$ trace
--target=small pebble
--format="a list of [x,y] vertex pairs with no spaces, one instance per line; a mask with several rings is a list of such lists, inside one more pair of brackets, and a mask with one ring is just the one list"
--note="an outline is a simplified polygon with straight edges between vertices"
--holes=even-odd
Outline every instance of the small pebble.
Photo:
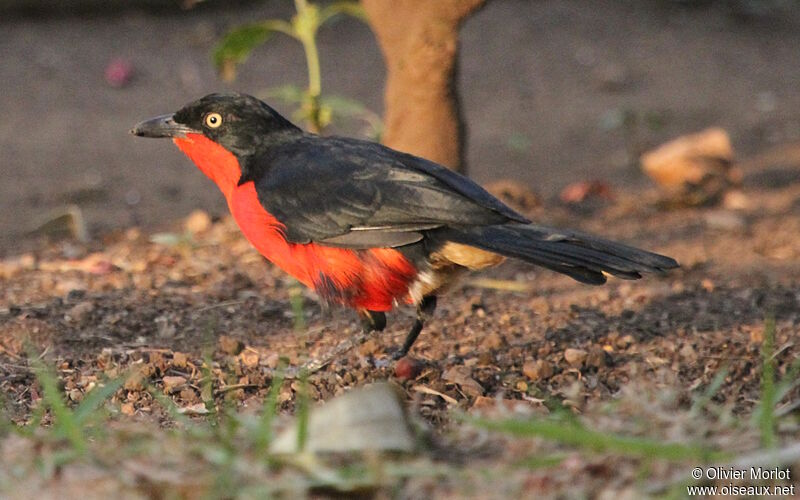
[[527,361],[523,366],[523,374],[529,379],[533,381],[551,378],[554,372],[552,364],[545,360],[541,359]]
[[587,351],[580,349],[569,348],[564,351],[564,357],[568,364],[574,367],[581,367],[588,356]]
[[77,304],[68,310],[65,315],[65,319],[75,322],[79,323],[86,319],[89,314],[94,310],[94,304],[90,301],[84,301]]

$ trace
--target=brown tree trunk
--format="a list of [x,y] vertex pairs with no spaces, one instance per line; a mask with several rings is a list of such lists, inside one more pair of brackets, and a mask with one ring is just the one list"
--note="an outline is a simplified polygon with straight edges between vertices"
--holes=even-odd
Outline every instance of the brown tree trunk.
[[426,158],[456,170],[464,172],[463,151],[464,138],[455,80],[457,67],[459,24],[486,0],[361,0],[372,28],[382,49],[387,69],[383,142],[390,147]]

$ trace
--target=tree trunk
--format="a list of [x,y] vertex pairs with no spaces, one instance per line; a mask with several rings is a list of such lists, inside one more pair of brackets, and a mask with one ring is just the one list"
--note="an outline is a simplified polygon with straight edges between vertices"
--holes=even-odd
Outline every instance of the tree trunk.
[[485,0],[361,0],[371,26],[381,46],[387,69],[383,142],[390,147],[426,158],[458,171],[464,172],[464,131],[460,114],[456,82],[458,47],[458,30],[461,22],[483,4]]

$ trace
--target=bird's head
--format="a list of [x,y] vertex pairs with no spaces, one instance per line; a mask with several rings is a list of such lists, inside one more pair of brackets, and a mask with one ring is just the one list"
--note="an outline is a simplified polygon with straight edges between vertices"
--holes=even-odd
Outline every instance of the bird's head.
[[252,96],[238,93],[209,94],[186,105],[174,113],[159,116],[139,123],[130,131],[137,136],[156,138],[171,138],[188,157],[226,193],[239,181],[249,159],[268,149],[271,145],[291,137],[302,134],[301,130],[265,103]]

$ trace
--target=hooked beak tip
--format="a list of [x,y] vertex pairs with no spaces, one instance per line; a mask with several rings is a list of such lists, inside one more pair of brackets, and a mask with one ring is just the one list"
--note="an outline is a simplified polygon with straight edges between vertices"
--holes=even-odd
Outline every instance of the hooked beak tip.
[[143,121],[134,126],[129,132],[139,137],[160,138],[165,138],[184,137],[186,133],[195,132],[190,127],[176,122],[173,114],[167,114]]

